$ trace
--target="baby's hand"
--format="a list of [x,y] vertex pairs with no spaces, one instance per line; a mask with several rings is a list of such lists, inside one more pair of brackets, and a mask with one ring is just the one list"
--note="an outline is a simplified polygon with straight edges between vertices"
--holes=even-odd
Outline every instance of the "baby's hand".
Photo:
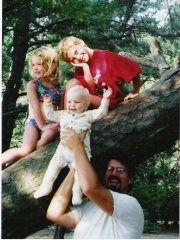
[[43,100],[44,98],[44,102],[49,103],[53,102],[52,101],[52,99],[51,95],[47,94],[45,96],[44,94]]
[[107,89],[103,88],[103,98],[108,99],[109,99],[109,98],[112,94],[113,93],[112,88],[111,89],[108,85]]

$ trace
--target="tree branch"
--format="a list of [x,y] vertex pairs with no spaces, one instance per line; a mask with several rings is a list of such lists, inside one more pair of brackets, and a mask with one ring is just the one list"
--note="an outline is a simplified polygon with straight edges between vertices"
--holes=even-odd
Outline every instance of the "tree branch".
[[133,53],[123,52],[119,52],[118,54],[125,56],[131,59],[144,66],[150,67],[155,69],[159,69],[158,66],[151,61],[144,58],[138,57],[134,54]]
[[24,105],[15,109],[15,110],[8,112],[2,114],[3,119],[5,117],[17,115],[17,114],[22,112],[26,112],[28,108],[28,107],[27,103],[26,105]]
[[153,37],[149,39],[150,49],[152,55],[155,63],[158,68],[162,72],[163,72],[170,68],[170,67],[166,61],[163,55],[163,53],[162,49],[160,45],[160,42],[158,38]]

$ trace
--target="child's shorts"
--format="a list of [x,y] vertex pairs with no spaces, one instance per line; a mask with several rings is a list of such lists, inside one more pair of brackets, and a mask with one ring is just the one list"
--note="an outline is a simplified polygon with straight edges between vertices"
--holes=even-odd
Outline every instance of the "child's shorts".
[[[26,124],[30,124],[34,126],[39,130],[41,130],[38,126],[38,125],[35,119],[31,118],[29,118],[27,119],[25,124],[28,125]],[[48,120],[44,123],[49,124],[53,123],[55,122],[49,121]]]

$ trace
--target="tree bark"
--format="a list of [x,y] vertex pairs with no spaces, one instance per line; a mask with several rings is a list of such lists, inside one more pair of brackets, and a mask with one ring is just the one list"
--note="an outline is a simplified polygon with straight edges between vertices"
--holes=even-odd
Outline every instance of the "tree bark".
[[[28,37],[27,39],[29,28],[29,24],[27,16],[23,16],[25,17],[19,21],[16,26],[14,32],[13,45],[12,62],[13,60],[11,74],[10,78],[7,83],[5,92],[3,96],[2,108],[2,112],[5,113],[12,111],[15,108],[18,97],[19,90],[22,84],[21,78],[24,67],[26,54],[28,49]],[[17,113],[12,116],[6,115],[2,118],[2,150],[3,152],[9,148],[11,139],[13,132],[15,121],[18,115],[18,113]]]
[[162,48],[161,48],[159,39],[155,37],[151,37],[149,40],[151,54],[152,54],[154,62],[163,74],[167,69],[170,69],[170,67],[167,62],[165,58],[164,57]]
[[158,66],[153,62],[144,58],[140,57],[138,57],[134,54],[133,53],[125,52],[120,51],[119,53],[118,51],[118,54],[129,58],[135,61],[143,66],[149,67],[155,69],[159,70]]
[[[178,132],[179,120],[178,116],[179,102],[179,90],[180,74],[178,70],[173,72],[168,73],[152,87],[142,93],[136,98],[120,105],[120,106],[113,110],[103,119],[97,122],[92,125],[91,144],[92,147],[93,163],[98,171],[102,173],[105,163],[102,159],[109,153],[118,152],[119,154],[122,152],[132,157],[133,161],[132,164],[137,164],[143,161],[157,153],[172,146],[178,138]],[[53,193],[62,179],[63,173],[59,174],[61,179],[57,179],[51,195],[39,200],[33,199],[33,194],[40,184],[49,162],[55,151],[59,141],[57,138],[55,141],[45,146],[22,159],[3,170],[2,183],[2,234],[3,238],[24,238],[28,235],[46,226],[48,222],[46,219],[46,210]]]
[[18,106],[17,108],[12,111],[8,112],[2,114],[2,117],[6,117],[9,116],[7,117],[12,116],[10,117],[14,116],[18,116],[16,115],[20,113],[24,112],[22,113],[27,112],[28,108],[28,105],[26,104],[24,105]]

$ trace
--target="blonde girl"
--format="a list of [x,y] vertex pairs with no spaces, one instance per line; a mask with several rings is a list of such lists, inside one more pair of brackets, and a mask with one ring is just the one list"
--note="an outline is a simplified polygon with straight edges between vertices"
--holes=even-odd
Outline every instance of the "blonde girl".
[[43,108],[43,97],[47,94],[51,95],[54,110],[59,109],[60,105],[61,95],[60,76],[58,55],[53,48],[43,46],[33,51],[29,59],[29,71],[34,80],[29,81],[27,85],[27,95],[29,106],[27,119],[23,136],[22,146],[18,148],[12,148],[8,150],[2,154],[2,166],[15,161],[27,155],[33,151],[43,146],[52,140],[58,135],[59,131],[59,123],[48,121],[44,113]]

